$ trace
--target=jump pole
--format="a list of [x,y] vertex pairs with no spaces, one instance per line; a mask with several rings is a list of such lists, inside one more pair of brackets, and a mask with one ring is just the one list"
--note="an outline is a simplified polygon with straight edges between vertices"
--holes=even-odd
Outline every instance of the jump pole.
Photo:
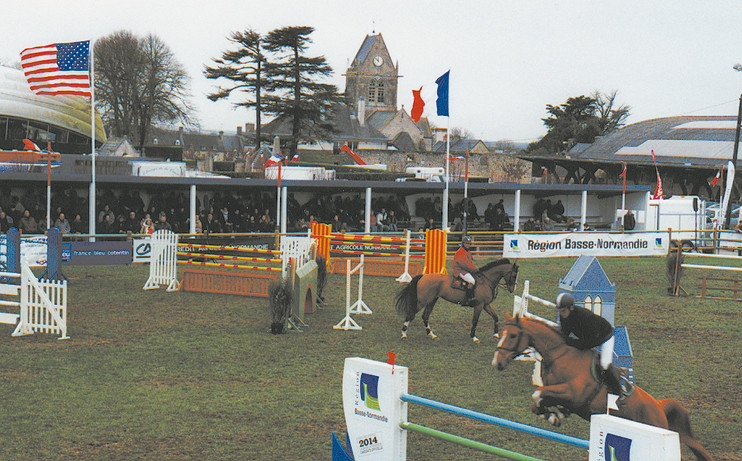
[[404,273],[399,276],[396,280],[401,283],[406,283],[411,282],[412,278],[409,273],[410,246],[410,230],[407,228],[405,238],[406,238],[405,253],[405,264]]

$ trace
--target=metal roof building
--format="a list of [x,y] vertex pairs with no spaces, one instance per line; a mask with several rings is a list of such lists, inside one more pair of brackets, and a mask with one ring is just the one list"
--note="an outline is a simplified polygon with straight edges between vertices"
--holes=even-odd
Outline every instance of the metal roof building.
[[735,116],[679,116],[648,120],[629,125],[589,144],[575,144],[565,155],[549,156],[521,156],[533,162],[533,171],[539,175],[544,168],[552,175],[559,171],[558,182],[595,183],[618,184],[622,180],[619,176],[623,169],[623,164],[627,163],[627,184],[656,184],[656,175],[652,153],[653,152],[666,194],[698,195],[712,197],[719,193],[708,184],[721,166],[732,159],[737,120]]

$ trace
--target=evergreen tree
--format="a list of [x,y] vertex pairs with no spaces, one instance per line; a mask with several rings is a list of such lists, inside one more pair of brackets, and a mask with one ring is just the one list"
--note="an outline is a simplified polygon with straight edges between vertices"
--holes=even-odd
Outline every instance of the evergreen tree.
[[613,108],[617,91],[605,96],[596,91],[591,97],[582,96],[569,98],[566,103],[559,106],[547,105],[546,107],[549,117],[542,119],[548,130],[547,134],[538,141],[529,145],[528,152],[538,154],[554,154],[568,150],[576,143],[592,143],[597,136],[603,136],[609,134],[622,126],[629,114],[630,106],[623,105],[616,109]]
[[290,156],[296,154],[298,142],[313,142],[319,139],[329,139],[334,129],[332,108],[342,100],[334,85],[318,82],[317,79],[331,75],[333,71],[323,56],[315,57],[308,57],[303,54],[311,40],[309,36],[315,29],[308,26],[278,28],[267,35],[265,49],[275,54],[276,60],[266,64],[267,75],[271,81],[271,93],[267,95],[264,111],[290,120],[292,125],[292,133],[288,143]]
[[255,143],[256,151],[260,148],[261,136],[262,93],[266,87],[264,76],[265,71],[263,67],[265,60],[263,53],[263,36],[249,28],[243,32],[234,32],[228,39],[238,45],[238,50],[224,52],[220,59],[213,58],[215,67],[205,67],[205,76],[210,79],[222,79],[231,81],[231,85],[218,87],[217,91],[207,96],[212,101],[228,98],[233,91],[241,91],[250,95],[234,104],[238,107],[254,108],[256,112],[256,121],[255,125],[256,137]]

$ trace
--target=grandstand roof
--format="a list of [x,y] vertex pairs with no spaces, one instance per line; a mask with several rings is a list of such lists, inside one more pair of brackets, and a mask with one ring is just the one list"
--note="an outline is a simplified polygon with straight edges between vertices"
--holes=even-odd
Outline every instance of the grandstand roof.
[[735,116],[678,116],[648,120],[629,125],[589,144],[576,144],[566,153],[566,158],[581,161],[598,161],[637,164],[653,164],[652,150],[658,165],[675,166],[692,166],[716,168],[732,158],[737,120]]

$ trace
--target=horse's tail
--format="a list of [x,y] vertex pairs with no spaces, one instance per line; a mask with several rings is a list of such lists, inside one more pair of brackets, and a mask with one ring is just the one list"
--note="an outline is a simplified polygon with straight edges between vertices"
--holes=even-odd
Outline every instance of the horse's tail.
[[395,307],[398,314],[400,316],[406,320],[413,318],[417,311],[417,288],[418,282],[423,275],[417,275],[406,285],[398,292],[395,298]]
[[712,456],[698,443],[693,435],[690,423],[690,418],[689,413],[678,401],[671,399],[666,399],[659,402],[667,418],[669,429],[678,433],[680,437],[680,441],[689,447],[699,461],[713,461]]

